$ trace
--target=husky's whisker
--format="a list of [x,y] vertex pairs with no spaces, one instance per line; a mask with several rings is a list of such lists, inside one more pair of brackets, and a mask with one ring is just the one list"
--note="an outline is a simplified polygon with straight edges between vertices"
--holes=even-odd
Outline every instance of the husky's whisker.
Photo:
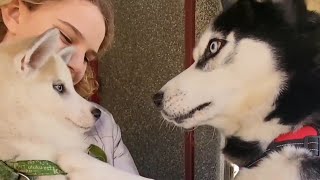
[[162,121],[160,125],[159,130],[160,130],[162,126],[165,122],[165,119],[162,118],[161,121]]

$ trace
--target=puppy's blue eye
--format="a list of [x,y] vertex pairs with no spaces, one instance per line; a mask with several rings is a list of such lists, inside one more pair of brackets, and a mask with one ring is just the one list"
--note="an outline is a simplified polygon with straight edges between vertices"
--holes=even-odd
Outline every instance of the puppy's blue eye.
[[53,87],[59,94],[61,94],[65,92],[65,88],[63,84],[54,84]]

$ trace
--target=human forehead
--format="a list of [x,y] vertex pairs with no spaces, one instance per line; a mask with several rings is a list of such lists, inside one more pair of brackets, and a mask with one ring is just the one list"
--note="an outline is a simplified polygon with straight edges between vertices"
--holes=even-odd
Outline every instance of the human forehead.
[[40,9],[50,16],[53,16],[53,18],[60,21],[61,20],[67,22],[73,26],[77,29],[82,33],[84,37],[88,47],[93,50],[98,51],[99,48],[104,38],[106,29],[105,26],[104,18],[98,7],[89,1],[83,0],[63,0],[61,1],[49,1],[45,4]]

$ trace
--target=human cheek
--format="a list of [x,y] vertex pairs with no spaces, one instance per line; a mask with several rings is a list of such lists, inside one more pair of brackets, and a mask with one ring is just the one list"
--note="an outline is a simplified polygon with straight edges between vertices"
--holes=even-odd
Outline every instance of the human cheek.
[[82,65],[79,65],[77,66],[73,69],[71,69],[71,72],[74,84],[76,84],[80,82],[83,77],[84,77],[87,66],[86,63],[82,63]]

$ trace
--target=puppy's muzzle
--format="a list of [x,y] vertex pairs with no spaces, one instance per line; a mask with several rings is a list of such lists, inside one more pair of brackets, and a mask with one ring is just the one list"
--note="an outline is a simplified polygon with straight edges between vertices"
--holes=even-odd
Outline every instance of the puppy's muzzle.
[[97,108],[92,108],[91,112],[95,119],[96,120],[98,120],[100,118],[101,114],[101,110]]

